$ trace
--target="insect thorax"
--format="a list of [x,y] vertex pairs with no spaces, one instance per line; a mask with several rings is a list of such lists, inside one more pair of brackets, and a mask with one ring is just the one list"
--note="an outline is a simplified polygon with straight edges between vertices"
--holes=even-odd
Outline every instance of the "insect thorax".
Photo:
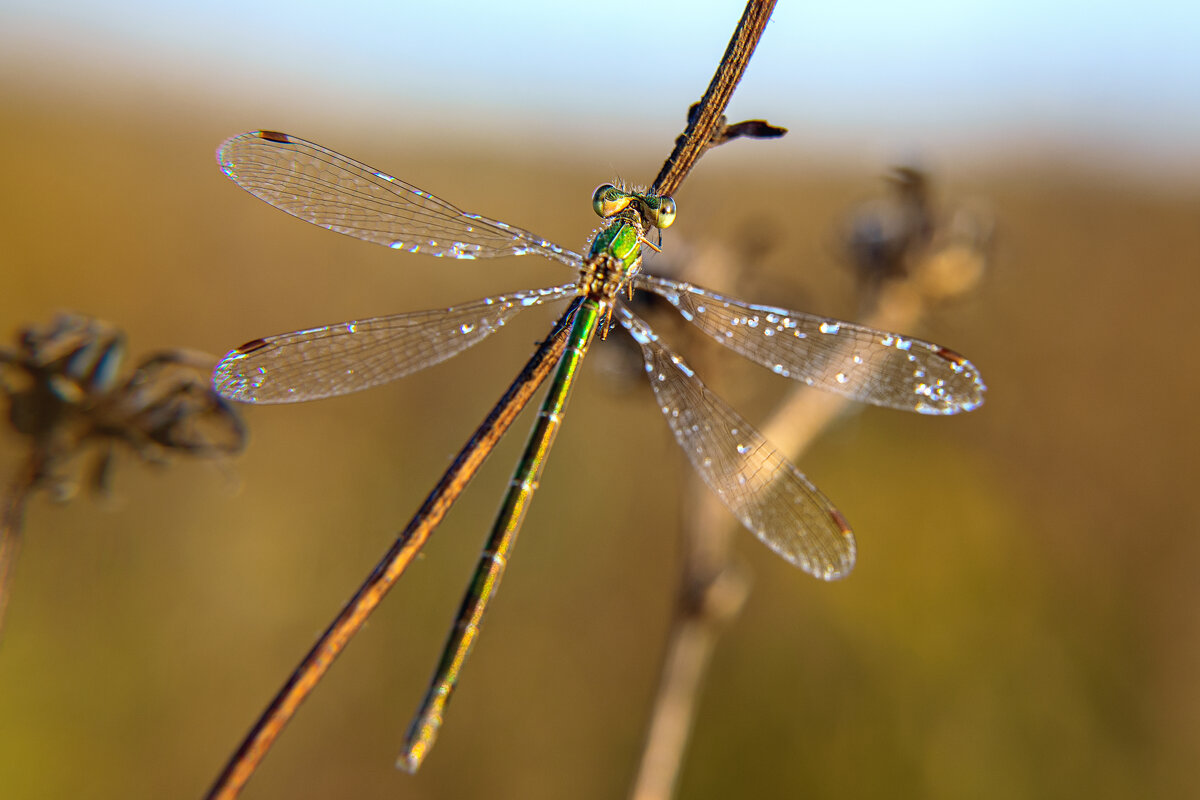
[[597,234],[593,241],[580,282],[579,294],[598,300],[611,301],[640,267],[642,233],[639,221],[634,214],[621,214]]

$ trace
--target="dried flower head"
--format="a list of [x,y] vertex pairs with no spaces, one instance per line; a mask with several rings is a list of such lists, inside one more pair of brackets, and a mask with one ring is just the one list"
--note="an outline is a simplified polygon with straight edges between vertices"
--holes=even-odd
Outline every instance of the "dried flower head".
[[245,428],[230,404],[213,391],[208,380],[214,358],[184,349],[156,352],[142,359],[126,377],[121,374],[125,359],[125,341],[122,332],[105,322],[64,312],[46,326],[29,326],[18,333],[16,350],[0,348],[0,387],[9,400],[9,421],[15,431],[30,438],[40,468],[38,486],[52,489],[57,497],[69,496],[73,489],[67,468],[91,450],[98,454],[89,471],[91,488],[107,491],[114,448],[120,444],[150,463],[162,464],[172,452],[204,457],[236,454],[245,446]]
[[120,445],[149,463],[164,464],[172,453],[204,457],[233,455],[245,447],[245,426],[231,405],[211,388],[209,377],[215,358],[185,350],[169,350],[147,355],[126,375],[124,334],[107,322],[63,312],[46,325],[32,325],[19,331],[15,348],[0,347],[0,389],[8,402],[8,418],[11,428],[30,442],[29,456],[6,490],[0,510],[0,620],[7,595],[8,580],[18,545],[25,501],[34,490],[45,489],[56,499],[64,500],[75,494],[82,470],[92,491],[108,493],[115,453]]
[[973,288],[986,268],[992,237],[991,215],[981,208],[962,205],[942,213],[935,209],[932,202],[932,181],[927,173],[915,167],[901,166],[892,169],[885,177],[889,195],[865,202],[848,217],[844,239],[845,253],[858,275],[862,294],[872,298],[886,280],[911,280],[926,301],[937,301],[958,296]]

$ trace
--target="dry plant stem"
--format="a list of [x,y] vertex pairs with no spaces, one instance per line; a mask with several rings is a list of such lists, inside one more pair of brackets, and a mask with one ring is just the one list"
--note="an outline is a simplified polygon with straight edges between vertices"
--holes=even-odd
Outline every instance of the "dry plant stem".
[[754,51],[775,6],[775,0],[750,0],[741,18],[719,66],[696,112],[651,186],[651,193],[661,195],[674,195],[686,176],[708,147],[721,122],[724,111]]
[[[744,571],[727,562],[721,564],[717,559],[726,559],[732,528],[704,524],[699,510],[709,511],[708,500],[713,495],[698,481],[691,480],[684,499],[687,506],[682,524],[684,530],[694,532],[685,540],[686,555],[656,698],[638,772],[631,795],[632,800],[664,800],[674,795],[703,680],[719,635],[728,623],[740,612],[749,590],[749,581]],[[722,519],[719,514],[707,519]]]
[[[744,575],[727,564],[727,547],[708,535],[690,539],[683,578],[663,666],[662,677],[638,774],[630,796],[636,800],[670,797],[673,793],[694,712],[696,698],[719,631],[741,609],[749,585]],[[775,6],[774,0],[750,0],[703,98],[650,189],[653,194],[673,195],[704,152],[709,148],[722,122],[725,108],[745,70]],[[694,519],[684,527],[699,531],[701,519]],[[712,495],[693,484],[691,494]],[[688,502],[687,507],[697,508],[697,502]]]
[[[680,587],[650,727],[638,775],[631,797],[635,800],[666,800],[674,795],[702,683],[716,640],[725,625],[737,615],[749,586],[746,577],[730,560],[733,527],[718,499],[695,480],[684,518],[685,542],[684,574]],[[801,386],[789,394],[761,430],[780,451],[795,460],[851,401],[841,396]],[[925,310],[927,302],[909,281],[895,281],[884,286],[864,324],[883,330],[912,330]]]
[[[685,458],[680,458],[680,470],[689,476],[681,493],[680,520],[682,555],[680,578],[660,678],[637,775],[630,796],[631,800],[665,800],[674,796],[707,667],[721,632],[739,614],[750,588],[748,575],[729,560],[734,527],[728,524],[728,514],[702,482],[696,479]],[[713,263],[700,263],[704,281],[721,283],[713,273],[729,271],[729,259],[719,258]],[[691,366],[701,374],[713,374],[705,365],[704,350],[693,356]]]
[[[659,687],[637,776],[630,796],[635,800],[660,800],[673,795],[693,719],[699,690],[718,635],[725,624],[739,612],[749,587],[745,575],[728,563],[730,531],[705,521],[724,518],[720,511],[712,515],[709,504],[717,499],[693,482],[685,508],[692,509],[684,523],[685,530],[694,531],[685,544],[684,569],[668,641]],[[750,0],[698,109],[650,188],[655,194],[674,194],[701,155],[707,150],[722,121],[724,109],[743,74],[775,6],[775,1]]]
[[305,657],[250,731],[209,792],[207,798],[228,800],[237,796],[286,724],[398,578],[402,575],[461,492],[561,357],[566,342],[571,314],[567,312],[535,353],[504,396],[466,444],[420,509],[364,583]]
[[[569,326],[559,326],[530,362],[504,398],[476,432],[432,494],[374,571],[307,655],[248,734],[206,797],[226,800],[237,796],[291,716],[405,569],[504,432],[561,356]],[[750,0],[715,75],[696,112],[651,188],[657,194],[673,194],[710,144],[729,99],[741,77],[775,5],[774,1]]]
[[25,506],[28,498],[37,485],[41,471],[41,460],[35,452],[14,477],[5,491],[0,509],[0,631],[2,633],[15,565],[20,550]]

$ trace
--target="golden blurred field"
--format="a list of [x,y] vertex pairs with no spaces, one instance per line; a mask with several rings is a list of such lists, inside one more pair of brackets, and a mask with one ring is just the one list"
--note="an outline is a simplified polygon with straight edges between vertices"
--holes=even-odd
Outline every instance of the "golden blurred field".
[[[737,543],[756,580],[745,611],[719,646],[680,787],[684,798],[1178,798],[1194,794],[1200,735],[1200,511],[1194,462],[1200,442],[1190,403],[1200,388],[1191,347],[1200,262],[1200,191],[1028,164],[944,178],[943,196],[986,198],[998,223],[994,267],[974,295],[933,315],[917,334],[970,356],[990,385],[981,411],[949,420],[870,409],[836,423],[799,464],[855,524],[860,562],[848,580],[826,585],[798,572],[745,534]],[[190,462],[155,471],[129,458],[118,464],[115,502],[31,503],[0,655],[0,796],[15,798],[199,797],[284,677],[387,546],[548,327],[552,313],[541,309],[453,361],[384,388],[316,404],[246,409],[252,440],[244,457],[222,465]],[[523,416],[424,553],[279,740],[245,797],[614,798],[630,784],[654,687],[677,569],[680,460],[645,386],[612,380],[590,359],[509,572],[433,754],[416,778],[392,767],[530,422]],[[222,138],[271,121],[177,97],[131,93],[96,102],[9,87],[0,106],[0,254],[3,258],[0,334],[67,308],[107,319],[126,330],[133,354],[177,345],[220,353],[253,337],[344,319],[441,306],[509,289],[562,282],[562,270],[534,259],[457,263],[387,252],[298,222],[239,191],[219,173],[211,154]],[[751,300],[849,317],[856,303],[831,243],[844,212],[878,188],[872,172],[819,173],[783,162],[748,171],[719,151],[703,160],[679,197],[678,241],[728,240],[762,219],[778,236],[763,271],[718,288]],[[580,248],[595,222],[585,200],[619,156],[583,149],[570,158],[511,148],[417,145],[341,123],[335,136],[293,131],[404,177],[461,205]],[[719,354],[722,393],[752,421],[766,416],[783,382]],[[676,133],[661,133],[662,153],[617,165],[623,175],[649,180]],[[1,464],[11,470],[23,443],[6,433]]]

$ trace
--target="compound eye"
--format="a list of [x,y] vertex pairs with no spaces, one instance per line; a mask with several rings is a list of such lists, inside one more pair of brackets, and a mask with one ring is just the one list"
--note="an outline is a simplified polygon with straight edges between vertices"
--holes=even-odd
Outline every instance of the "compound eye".
[[609,218],[619,213],[627,208],[632,200],[631,196],[611,184],[603,184],[594,191],[592,201],[594,211],[603,218]]
[[642,202],[650,222],[660,230],[670,226],[676,218],[676,205],[673,199],[668,196],[657,197],[651,196],[642,197]]

